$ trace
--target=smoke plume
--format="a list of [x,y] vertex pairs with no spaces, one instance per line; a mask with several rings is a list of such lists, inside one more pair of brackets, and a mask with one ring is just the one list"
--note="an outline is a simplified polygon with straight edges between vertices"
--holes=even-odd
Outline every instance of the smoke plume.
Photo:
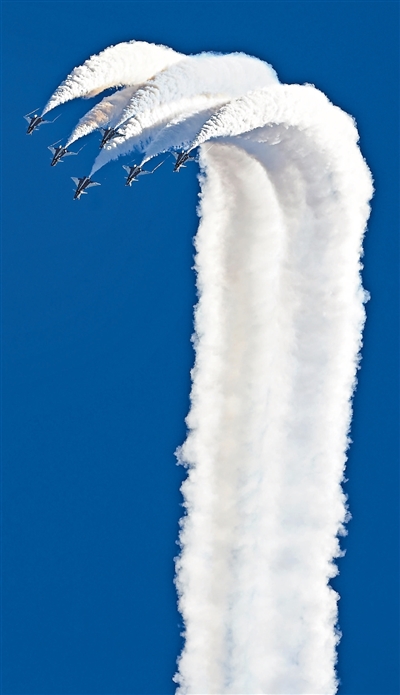
[[125,87],[104,99],[82,118],[67,144],[97,128],[110,125],[118,131],[97,158],[92,173],[114,158],[137,149],[143,162],[163,153],[184,147],[186,154],[199,152],[200,178],[199,228],[195,240],[198,299],[194,319],[195,364],[192,373],[191,404],[187,419],[188,437],[178,451],[178,459],[189,471],[182,487],[185,509],[180,531],[180,551],[176,566],[176,584],[185,640],[175,679],[178,694],[331,694],[336,693],[337,595],[330,586],[348,513],[342,486],[352,409],[351,404],[359,361],[366,295],[360,280],[360,260],[372,189],[371,175],[358,147],[358,134],[354,121],[311,85],[281,85],[270,65],[244,54],[185,56],[163,46],[132,42],[109,48],[74,70],[53,94],[43,113],[72,98],[92,95],[112,86]]

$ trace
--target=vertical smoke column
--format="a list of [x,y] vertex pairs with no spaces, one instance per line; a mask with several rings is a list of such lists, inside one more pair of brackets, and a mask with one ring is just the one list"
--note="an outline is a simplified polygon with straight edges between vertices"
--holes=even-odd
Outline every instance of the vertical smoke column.
[[[186,639],[176,678],[179,693],[318,694],[336,692],[337,595],[329,586],[329,579],[336,574],[334,559],[340,553],[338,538],[346,518],[345,499],[341,488],[361,332],[364,321],[364,295],[359,278],[361,243],[372,191],[369,173],[355,144],[355,129],[338,118],[336,135],[310,127],[273,124],[243,136],[228,138],[202,154],[201,222],[196,239],[199,300],[195,316],[195,341],[196,353],[187,440],[179,452],[179,459],[190,468],[183,490],[187,512],[181,531],[182,552],[177,562],[177,583]],[[313,121],[312,103],[307,117]]]
[[195,311],[195,361],[187,437],[178,457],[190,469],[183,490],[187,514],[182,521],[176,583],[185,627],[185,643],[176,677],[179,694],[318,695],[336,693],[337,596],[328,583],[336,573],[335,559],[340,553],[338,535],[344,532],[347,510],[342,483],[364,314],[365,295],[360,280],[360,257],[372,190],[371,176],[358,148],[358,135],[353,121],[311,85],[280,85],[271,66],[244,55],[185,57],[166,47],[131,41],[106,49],[74,70],[56,90],[42,113],[76,97],[94,95],[113,85],[126,88],[99,103],[80,121],[69,142],[107,122],[115,125],[130,114],[120,133],[95,161],[90,176],[111,159],[138,148],[146,159],[180,146],[190,151],[212,140],[201,153],[201,220],[196,240],[196,265],[199,302]]

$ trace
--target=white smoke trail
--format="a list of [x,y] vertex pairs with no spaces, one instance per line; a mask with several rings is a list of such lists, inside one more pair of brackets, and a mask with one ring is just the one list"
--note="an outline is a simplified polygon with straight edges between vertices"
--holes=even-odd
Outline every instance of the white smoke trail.
[[[147,114],[155,107],[168,102],[173,102],[183,97],[194,97],[200,94],[225,94],[231,97],[245,94],[251,89],[257,89],[271,84],[277,81],[275,71],[267,64],[255,58],[240,53],[228,55],[216,55],[206,53],[190,57],[178,64],[173,65],[162,73],[154,77],[152,81],[138,92],[123,111],[118,126],[134,116],[137,120],[142,113]],[[128,137],[135,123],[129,122],[119,130]]]
[[47,103],[42,112],[42,116],[58,106],[70,100],[81,97],[92,97],[110,87],[138,85],[149,79],[157,73],[185,57],[170,48],[141,41],[132,41],[118,44],[107,48],[100,53],[89,58],[82,66],[76,67],[66,79],[56,90]]
[[[222,107],[203,127],[191,145],[191,150],[213,137],[233,136],[252,131],[267,124],[276,124],[283,123],[287,126],[312,129],[316,137],[323,138],[323,124],[326,125],[325,132],[340,126],[340,132],[355,143],[358,139],[358,135],[353,119],[329,102],[324,94],[311,85],[283,85],[279,84],[243,96]],[[312,109],[315,115],[315,124],[309,124],[309,113]],[[340,140],[339,149],[344,148]]]
[[68,139],[65,145],[67,147],[75,142],[79,139],[88,135],[92,132],[100,128],[104,128],[108,126],[112,127],[118,119],[122,111],[137,89],[137,85],[119,90],[109,96],[104,98],[82,117]]
[[186,111],[193,114],[193,106],[199,111],[194,102],[202,96],[210,98],[210,108],[213,101],[216,106],[238,96],[245,94],[250,90],[277,83],[276,73],[270,66],[253,57],[238,53],[229,55],[202,54],[190,57],[166,69],[137,91],[123,111],[115,125],[121,135],[112,139],[98,158],[93,168],[93,173],[111,160],[129,152],[136,146],[137,140],[145,129],[151,129],[154,125],[166,124]]
[[[270,67],[252,73],[247,55],[223,61],[221,56],[198,56],[167,69],[133,95],[127,106],[135,114],[123,127],[124,134],[96,159],[92,173],[109,159],[137,147],[146,160],[162,152],[185,145],[188,152],[200,146],[201,184],[200,224],[195,243],[199,302],[195,311],[195,358],[187,439],[179,451],[179,460],[190,469],[182,488],[187,514],[182,521],[176,582],[185,628],[185,644],[175,677],[180,695],[236,693],[251,695],[329,695],[336,692],[337,596],[329,585],[340,550],[338,540],[346,520],[346,499],[341,489],[364,316],[365,295],[360,281],[360,257],[372,190],[371,176],[358,148],[358,135],[353,121],[311,85],[280,85]],[[89,91],[101,82],[96,69],[84,88]],[[218,75],[217,65],[230,65]]]
[[[192,407],[187,421],[191,433],[180,452],[181,460],[192,467],[183,488],[188,514],[182,526],[182,552],[177,565],[177,583],[186,629],[186,641],[176,679],[181,693],[335,693],[336,596],[327,584],[336,571],[333,560],[339,553],[337,534],[341,533],[346,515],[345,500],[341,489],[353,390],[364,315],[359,269],[362,236],[369,212],[367,203],[372,193],[370,176],[356,145],[356,132],[351,120],[321,97],[330,115],[315,108],[320,97],[310,86],[281,88],[285,125],[270,124],[247,138],[218,141],[202,159],[205,170],[196,263],[200,299],[196,312],[196,363],[193,374]],[[285,105],[285,95],[293,88],[297,97]]]
[[200,95],[195,97],[181,99],[177,102],[168,103],[168,105],[154,108],[148,116],[148,126],[138,126],[136,135],[132,135],[126,138],[114,137],[106,147],[100,151],[93,164],[90,175],[91,176],[112,160],[128,154],[135,150],[146,154],[144,161],[170,149],[191,143],[201,127],[220,106],[227,101],[227,97],[217,96]]
[[209,107],[202,110],[196,110],[194,113],[176,118],[159,130],[158,134],[152,132],[152,137],[148,139],[144,147],[144,154],[143,163],[161,153],[177,149],[185,149],[190,146],[194,138],[198,133],[206,122],[210,119],[218,105],[217,101],[212,109],[210,106],[210,101],[208,98],[204,105]]

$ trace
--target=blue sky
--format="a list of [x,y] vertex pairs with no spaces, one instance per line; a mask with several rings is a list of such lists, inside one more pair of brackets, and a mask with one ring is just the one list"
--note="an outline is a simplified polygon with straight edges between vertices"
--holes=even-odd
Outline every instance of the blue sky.
[[44,104],[52,91],[73,67],[110,44],[134,38],[164,44],[187,53],[241,50],[271,62],[283,82],[312,82],[358,121],[362,150],[374,175],[376,191],[365,247],[364,285],[371,293],[357,393],[346,487],[353,516],[335,585],[341,593],[339,667],[342,695],[398,694],[398,479],[398,303],[398,2],[3,2],[3,602],[2,606],[3,690],[4,695],[128,695],[173,693],[172,677],[181,642],[173,580],[180,502],[179,486],[185,472],[176,466],[173,452],[184,439],[190,385],[192,310],[195,300],[192,239],[196,229],[196,164],[174,177],[168,164],[130,189],[125,187],[121,162],[111,164],[96,176],[102,185],[77,203],[72,201],[73,185],[69,177],[86,175],[99,148],[95,134],[80,155],[51,170],[47,145],[65,136],[92,102],[68,103],[57,122],[27,137],[23,114]]

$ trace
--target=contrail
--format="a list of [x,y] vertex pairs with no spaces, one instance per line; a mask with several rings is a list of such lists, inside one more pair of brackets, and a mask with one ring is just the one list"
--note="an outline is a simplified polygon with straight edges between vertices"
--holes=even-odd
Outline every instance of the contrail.
[[65,146],[67,147],[75,142],[79,139],[88,135],[95,130],[109,126],[113,127],[119,118],[122,111],[137,89],[139,87],[135,86],[122,89],[109,96],[104,98],[82,117],[68,139]]
[[[362,244],[373,190],[370,172],[360,152],[355,122],[312,85],[283,85],[269,65],[243,54],[184,56],[164,47],[136,42],[109,48],[74,71],[56,91],[43,112],[75,96],[86,96],[113,84],[127,87],[92,109],[73,132],[80,137],[107,120],[119,131],[95,160],[90,176],[111,159],[137,148],[145,162],[158,154],[184,147],[183,155],[200,152],[200,225],[195,239],[198,303],[195,309],[195,352],[187,439],[176,454],[189,471],[182,488],[186,513],[181,522],[179,556],[176,561],[176,584],[186,639],[174,678],[179,695],[263,694],[268,695],[330,695],[337,692],[336,660],[338,596],[328,583],[337,572],[335,560],[341,554],[339,542],[349,515],[342,487],[346,455],[367,295],[360,279]],[[138,63],[143,84],[138,88]]]
[[[204,95],[189,98],[185,97],[166,106],[162,105],[149,110],[147,123],[141,126],[138,119],[137,123],[136,134],[131,133],[127,136],[119,136],[112,138],[97,156],[91,170],[91,176],[112,160],[136,150],[147,155],[147,147],[154,151],[154,156],[173,147],[178,147],[184,143],[190,145],[193,138],[201,127],[220,106],[228,101],[229,97],[218,94],[214,96]],[[180,128],[175,127],[179,122]]]
[[204,124],[210,119],[218,105],[218,98],[214,102],[214,107],[211,105],[214,100],[208,98],[204,98],[204,111],[200,108],[170,121],[166,127],[161,127],[158,132],[152,133],[152,136],[143,146],[144,157],[143,161],[145,162],[161,153],[176,149],[186,148],[190,146],[194,138],[198,133]]
[[176,679],[181,693],[335,693],[337,597],[328,580],[337,573],[333,561],[340,553],[337,537],[346,519],[346,503],[341,487],[351,412],[350,399],[354,387],[364,314],[359,268],[362,235],[369,212],[367,203],[372,193],[370,176],[356,145],[357,136],[351,120],[310,87],[282,87],[281,110],[287,114],[283,125],[268,122],[262,129],[257,110],[242,128],[257,126],[243,139],[226,140],[203,155],[201,222],[196,241],[199,302],[196,311],[196,362],[193,374],[192,404],[187,423],[191,434],[180,451],[180,460],[191,468],[183,488],[187,510],[181,533],[182,552],[177,564],[177,585],[186,628],[186,641]]
[[246,93],[251,89],[255,89],[274,84],[277,80],[275,71],[267,64],[255,58],[238,53],[229,55],[202,54],[190,57],[164,70],[135,93],[126,106],[115,124],[121,136],[113,138],[105,149],[99,156],[93,169],[94,172],[111,160],[132,150],[143,132],[161,123],[165,125],[186,111],[192,112],[196,100],[203,97],[209,100],[209,106],[219,107],[222,103]]
[[185,57],[170,48],[141,41],[132,41],[118,44],[107,48],[99,54],[91,57],[82,66],[76,67],[60,86],[56,90],[47,103],[42,112],[42,116],[58,106],[73,99],[81,97],[89,98],[98,94],[108,88],[119,86],[139,85],[149,79],[157,73]]
[[[197,56],[192,56],[183,61],[170,67],[160,74],[154,77],[150,83],[144,86],[125,108],[117,125],[121,125],[133,116],[137,118],[143,111],[147,113],[156,106],[180,99],[183,95],[187,97],[193,97],[201,93],[216,94],[239,95],[253,89],[273,83],[277,80],[275,71],[268,65],[260,60],[244,54],[216,55],[205,53]],[[128,122],[121,130],[129,136],[132,124]]]

